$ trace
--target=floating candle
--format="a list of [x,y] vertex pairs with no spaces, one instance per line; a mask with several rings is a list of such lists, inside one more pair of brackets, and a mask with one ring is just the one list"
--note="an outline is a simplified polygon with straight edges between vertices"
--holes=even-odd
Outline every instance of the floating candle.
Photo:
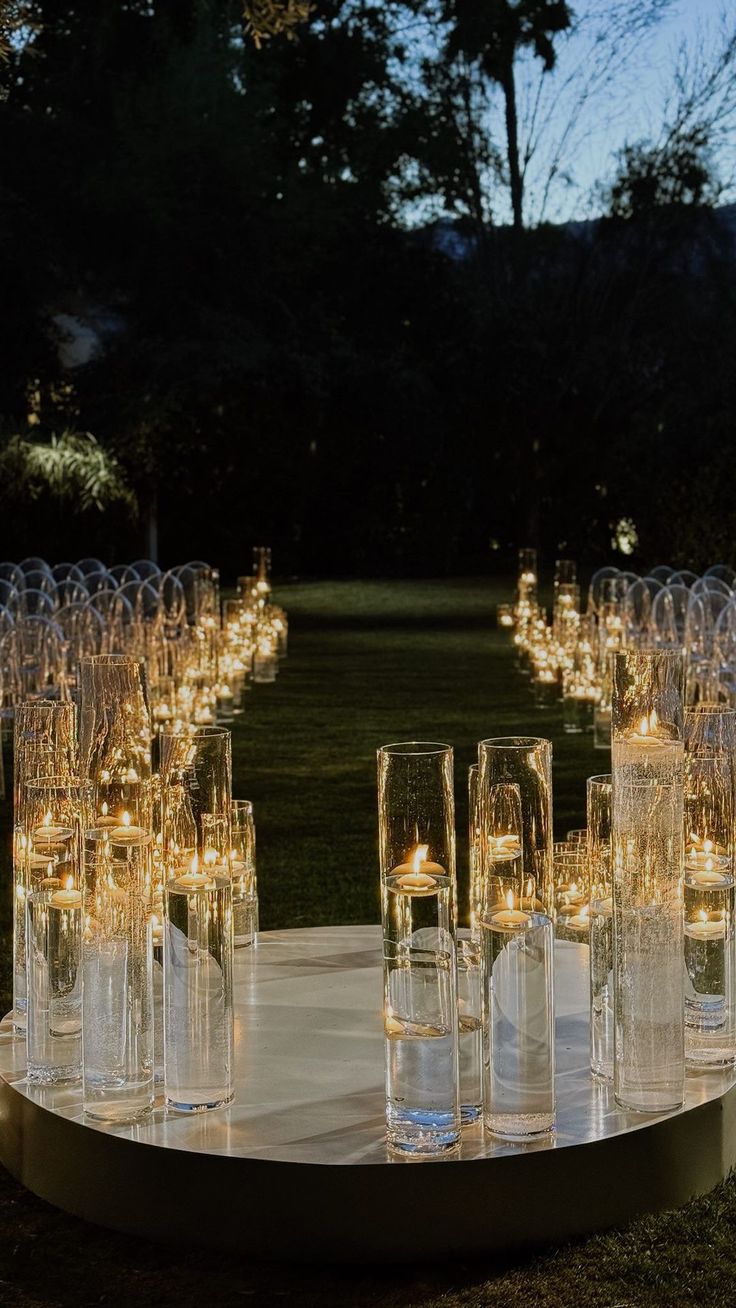
[[582,933],[587,932],[590,926],[589,909],[587,905],[584,905],[579,912],[563,919],[564,925],[574,931]]
[[82,896],[80,891],[74,887],[73,881],[72,877],[68,877],[64,889],[59,889],[52,894],[50,901],[51,906],[60,909],[72,909],[81,908],[82,900]]
[[415,893],[428,893],[436,888],[436,876],[445,876],[445,869],[437,863],[427,861],[428,845],[418,845],[410,863],[405,863],[397,866],[394,870],[394,874],[397,878],[397,885],[399,889]]
[[684,931],[686,936],[695,940],[705,941],[724,938],[726,930],[726,921],[721,917],[710,919],[705,910],[701,910],[698,920],[685,923]]
[[53,823],[51,813],[47,810],[42,824],[34,829],[32,837],[34,844],[41,844],[58,843],[71,838],[72,830],[61,825]]
[[490,921],[492,927],[504,930],[522,928],[531,923],[531,915],[519,909],[514,907],[515,898],[513,892],[509,891],[506,895],[506,908],[492,913]]
[[181,890],[194,891],[212,888],[215,884],[209,871],[199,871],[198,858],[196,853],[192,860],[189,871],[178,876],[173,883],[174,887]]
[[126,810],[122,818],[122,825],[114,827],[110,832],[110,841],[117,844],[132,845],[145,843],[151,838],[144,828],[132,824],[130,815]]

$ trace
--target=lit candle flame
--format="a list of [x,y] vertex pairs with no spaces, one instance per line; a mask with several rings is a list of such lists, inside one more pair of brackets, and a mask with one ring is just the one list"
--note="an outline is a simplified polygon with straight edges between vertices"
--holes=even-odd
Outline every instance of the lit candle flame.
[[50,828],[52,821],[52,815],[50,810],[47,810],[44,817],[43,825]]
[[428,845],[418,845],[415,851],[412,862],[412,869],[415,874],[421,872],[421,864],[427,861]]
[[128,811],[124,811],[122,818],[122,824],[126,827],[130,827],[131,823],[131,819],[130,815]]
[[514,910],[514,896],[513,891],[509,890],[506,894],[506,900],[507,906],[509,910]]
[[101,815],[105,818],[108,814],[108,805],[107,801],[103,801],[101,809]]
[[68,891],[74,889],[74,881],[73,876],[69,875],[66,877],[65,888]]
[[199,865],[198,854],[195,852],[191,861],[190,866],[190,872],[196,875],[199,871]]

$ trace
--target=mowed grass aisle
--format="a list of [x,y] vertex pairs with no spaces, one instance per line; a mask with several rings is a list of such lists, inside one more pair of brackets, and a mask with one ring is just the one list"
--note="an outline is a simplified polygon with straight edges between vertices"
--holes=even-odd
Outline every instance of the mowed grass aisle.
[[[490,583],[316,583],[279,587],[278,596],[291,613],[291,651],[276,685],[254,688],[234,732],[235,794],[256,801],[259,878],[263,928],[378,920],[374,749],[391,740],[427,737],[455,744],[460,878],[465,886],[466,772],[481,736],[519,732],[553,737],[556,829],[559,834],[584,822],[585,778],[607,767],[607,755],[593,752],[589,738],[563,737],[560,710],[535,711],[526,682],[515,673],[509,640],[495,630],[495,604],[508,590]],[[189,1251],[186,1240],[200,1205],[220,1202],[217,1195],[181,1195],[182,1247],[171,1249],[104,1232],[48,1208],[0,1172],[0,1304],[9,1308],[76,1308],[175,1305],[180,1308],[289,1304],[319,1308],[575,1308],[718,1308],[732,1305],[736,1280],[736,1186],[730,1183],[684,1209],[570,1247],[498,1266],[447,1262],[421,1268],[260,1268],[245,1260]],[[391,1222],[405,1247],[420,1213],[366,1212],[366,1223]],[[442,1171],[429,1164],[427,1202],[442,1204]],[[9,978],[9,870],[3,915],[5,983]]]
[[554,736],[556,824],[560,833],[584,823],[586,776],[608,768],[607,754],[594,752],[590,737],[563,736],[560,709],[534,711],[527,682],[516,673],[509,637],[495,629],[495,603],[510,593],[503,585],[475,582],[316,583],[279,587],[278,595],[291,617],[290,655],[275,687],[257,687],[248,696],[245,716],[234,735],[236,793],[256,801],[259,881],[264,927],[378,921],[376,834],[376,747],[395,740],[435,740],[455,745],[459,877],[465,887],[468,766],[477,760],[477,741],[485,736],[523,733]]

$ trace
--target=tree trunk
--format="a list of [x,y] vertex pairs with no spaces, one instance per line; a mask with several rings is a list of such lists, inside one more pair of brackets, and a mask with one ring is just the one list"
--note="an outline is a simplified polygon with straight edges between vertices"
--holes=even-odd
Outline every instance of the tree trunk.
[[513,62],[511,62],[501,83],[504,96],[507,145],[507,156],[514,230],[523,230],[523,182],[519,162],[518,125],[515,91],[515,80]]

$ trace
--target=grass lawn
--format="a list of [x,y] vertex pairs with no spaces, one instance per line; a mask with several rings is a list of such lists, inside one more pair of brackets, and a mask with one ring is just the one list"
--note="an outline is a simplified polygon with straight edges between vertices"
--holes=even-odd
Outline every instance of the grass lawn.
[[[509,595],[492,583],[473,582],[307,583],[280,587],[278,594],[291,616],[290,654],[275,685],[255,688],[234,731],[235,794],[255,801],[262,927],[269,928],[378,920],[376,837],[375,748],[383,743],[405,739],[437,739],[455,744],[461,902],[465,883],[466,776],[480,737],[515,733],[547,735],[553,738],[556,834],[584,824],[585,778],[608,767],[607,755],[593,751],[590,738],[563,736],[560,710],[534,710],[526,682],[515,672],[509,640],[494,629],[495,603]],[[736,1185],[730,1182],[678,1212],[637,1222],[628,1229],[502,1267],[453,1263],[424,1268],[301,1271],[257,1268],[244,1261],[160,1247],[104,1232],[54,1211],[0,1173],[0,1304],[15,1308],[86,1308],[90,1305],[193,1305],[294,1304],[324,1308],[374,1304],[384,1308],[528,1308],[650,1308],[733,1304],[736,1281]],[[9,982],[9,893],[3,905],[4,986]],[[401,1221],[401,1214],[371,1213],[366,1221]],[[188,1207],[182,1203],[182,1230],[186,1230]]]

